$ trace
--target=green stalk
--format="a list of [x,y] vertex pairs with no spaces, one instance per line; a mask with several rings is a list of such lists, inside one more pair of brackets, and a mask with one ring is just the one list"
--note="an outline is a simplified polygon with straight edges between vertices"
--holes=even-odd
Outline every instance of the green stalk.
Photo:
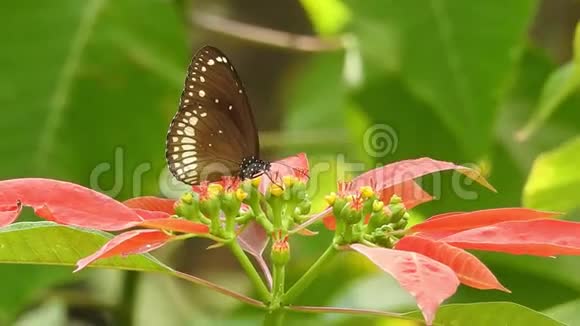
[[276,310],[281,308],[282,302],[282,298],[284,294],[285,286],[285,266],[279,266],[274,264],[273,269],[273,279],[272,298],[272,302],[270,306],[270,310]]
[[264,318],[263,325],[266,326],[280,326],[284,325],[283,321],[285,316],[285,312],[287,312],[283,309],[276,309],[278,310],[268,311],[266,314]]
[[268,289],[264,283],[261,277],[243,250],[240,246],[237,241],[234,240],[229,243],[229,246],[232,252],[237,259],[248,276],[256,289],[261,300],[266,303],[271,300],[271,295]]
[[286,293],[282,298],[282,302],[287,305],[292,303],[312,282],[318,275],[326,264],[338,251],[332,243],[326,250],[310,268]]

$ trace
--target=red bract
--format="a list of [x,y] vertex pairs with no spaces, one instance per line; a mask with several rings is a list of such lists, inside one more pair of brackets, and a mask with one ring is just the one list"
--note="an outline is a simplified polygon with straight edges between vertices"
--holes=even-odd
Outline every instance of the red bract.
[[209,228],[206,224],[197,223],[187,220],[179,218],[162,218],[160,219],[156,219],[146,220],[138,225],[145,228],[159,229],[171,231],[185,233],[198,234],[209,233]]
[[399,250],[411,251],[423,254],[450,267],[454,271],[461,282],[466,285],[479,289],[497,289],[507,292],[511,292],[501,285],[493,274],[484,264],[471,254],[463,250],[442,242],[433,241],[428,239],[415,236],[406,236],[397,243],[395,248]]
[[349,247],[362,254],[383,270],[388,273],[398,281],[400,285],[412,295],[416,299],[418,307],[420,308],[427,323],[431,324],[435,316],[435,313],[441,303],[447,298],[454,294],[460,282],[452,269],[445,265],[421,254],[413,252],[380,248],[373,248],[358,244],[354,244]]
[[388,203],[393,195],[396,195],[402,198],[403,203],[407,209],[411,209],[423,203],[431,201],[433,198],[430,194],[425,191],[413,180],[409,180],[399,184],[380,190],[380,198],[383,202]]
[[455,170],[463,174],[469,178],[479,183],[489,189],[495,191],[495,189],[483,178],[479,172],[473,169],[455,164],[450,162],[440,161],[429,158],[414,159],[401,161],[389,164],[379,168],[364,173],[352,181],[355,188],[362,186],[374,184],[377,189],[386,189],[413,179],[436,172],[448,170]]
[[580,255],[580,223],[553,219],[539,219],[527,221],[509,221],[465,231],[451,235],[440,240],[459,248],[502,252],[514,254],[521,254],[541,256],[572,255]]
[[560,213],[540,211],[523,208],[499,208],[469,212],[463,212],[447,213],[436,215],[425,221],[410,228],[416,232],[423,232],[427,233],[436,231],[457,232],[507,221],[529,220],[553,217],[559,215]]
[[96,252],[78,261],[75,271],[76,272],[82,269],[91,263],[98,259],[110,257],[117,255],[127,256],[128,255],[145,253],[156,249],[162,246],[170,240],[171,236],[162,231],[154,230],[133,230],[121,234],[115,237],[108,242]]
[[295,176],[300,180],[304,182],[308,180],[309,176],[309,164],[308,159],[305,153],[299,153],[292,156],[287,157],[283,159],[272,162],[270,172],[272,175],[285,176]]
[[126,206],[132,208],[136,209],[140,209],[150,211],[155,211],[164,212],[170,215],[176,214],[174,208],[176,201],[173,199],[169,199],[161,198],[150,196],[143,196],[130,199],[123,202]]
[[[33,178],[19,179],[0,181],[0,207],[11,207],[20,202],[24,205],[33,207],[38,216],[57,223],[110,231],[122,230],[133,226],[141,222],[143,218],[121,203],[111,198],[87,188],[68,182],[47,179]],[[14,219],[5,218],[0,226],[4,226],[11,223]]]
[[259,189],[263,194],[273,180],[278,184],[282,184],[282,177],[287,176],[294,176],[304,183],[309,179],[309,164],[308,159],[305,153],[298,153],[298,154],[291,156],[272,162],[270,170],[267,175],[262,177]]
[[248,223],[238,236],[237,240],[243,250],[250,254],[255,258],[267,281],[270,287],[272,286],[272,276],[268,265],[263,257],[263,253],[266,248],[269,241],[269,238],[264,229],[261,225],[254,221]]
[[0,226],[2,226],[10,224],[15,221],[18,217],[22,209],[22,206],[20,202],[16,203],[18,204],[12,205],[8,205],[0,207]]
[[126,255],[151,251],[163,245],[173,237],[162,230],[184,233],[201,234],[210,232],[208,227],[203,224],[170,217],[174,212],[174,200],[151,197],[141,197],[128,200],[124,204],[104,195],[82,186],[62,181],[46,179],[30,178],[0,181],[0,227],[12,223],[17,217],[21,208],[21,204],[33,207],[38,216],[57,223],[61,224],[108,231],[114,231],[137,227],[149,228],[145,230],[135,230],[120,234],[107,243],[96,253],[79,261],[77,270],[81,269],[94,260],[120,254]]

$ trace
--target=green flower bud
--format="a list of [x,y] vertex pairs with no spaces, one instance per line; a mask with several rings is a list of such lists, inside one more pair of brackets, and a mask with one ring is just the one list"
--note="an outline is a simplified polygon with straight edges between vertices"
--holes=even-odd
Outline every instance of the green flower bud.
[[299,203],[297,207],[297,211],[299,215],[305,215],[310,213],[312,203],[310,199],[305,199]]
[[236,216],[239,212],[241,205],[241,201],[239,200],[236,192],[226,192],[223,196],[221,204],[221,208],[226,216],[228,217],[232,217]]
[[284,266],[289,262],[290,258],[290,249],[289,244],[287,238],[277,240],[272,244],[271,255],[271,260],[274,265],[280,266]]
[[347,204],[348,203],[346,199],[343,197],[337,197],[334,199],[334,203],[332,206],[333,215],[337,218],[340,218],[340,215],[343,209]]
[[363,214],[363,212],[359,210],[354,209],[349,205],[345,205],[341,211],[340,218],[341,218],[348,224],[355,224],[362,220]]
[[211,195],[205,200],[200,201],[200,209],[202,213],[213,221],[219,218],[220,208],[220,198],[215,195]]
[[188,193],[183,194],[179,201],[176,203],[175,208],[176,215],[193,221],[199,221],[200,217],[199,206],[199,195],[196,193],[186,192]]
[[403,202],[401,197],[395,194],[391,197],[389,204],[393,204],[394,205],[399,204]]
[[390,204],[388,207],[391,213],[391,221],[396,223],[397,222],[403,217],[406,212],[406,209],[403,203],[398,203],[396,204]]

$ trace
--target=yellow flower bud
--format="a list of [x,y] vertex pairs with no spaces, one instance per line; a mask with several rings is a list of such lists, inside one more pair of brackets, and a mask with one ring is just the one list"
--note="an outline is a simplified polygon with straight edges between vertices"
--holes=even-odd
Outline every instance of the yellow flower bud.
[[364,199],[367,199],[373,196],[374,194],[374,193],[373,189],[369,186],[361,186],[359,190],[360,193]]
[[335,203],[337,196],[338,195],[334,192],[331,192],[330,194],[324,197],[325,201],[331,206]]
[[189,192],[187,192],[182,195],[180,199],[181,201],[182,202],[186,204],[192,204],[193,200],[193,195]]
[[278,185],[273,183],[270,186],[270,193],[274,196],[279,197],[284,193],[284,189]]
[[281,179],[283,180],[283,184],[287,187],[289,187],[296,183],[298,180],[295,176],[287,175],[289,176],[285,176]]
[[375,200],[372,205],[372,208],[374,212],[378,212],[382,210],[384,206],[384,204],[383,202],[379,200]]
[[236,197],[239,201],[243,201],[248,195],[245,191],[240,188],[238,188],[235,193]]
[[208,186],[208,192],[209,194],[214,196],[219,194],[223,191],[223,187],[221,184],[215,183],[213,183]]
[[353,195],[349,195],[345,197],[348,202],[353,202],[355,198],[355,196]]
[[261,180],[261,176],[259,176],[251,180],[251,182],[254,187],[258,187],[260,184]]

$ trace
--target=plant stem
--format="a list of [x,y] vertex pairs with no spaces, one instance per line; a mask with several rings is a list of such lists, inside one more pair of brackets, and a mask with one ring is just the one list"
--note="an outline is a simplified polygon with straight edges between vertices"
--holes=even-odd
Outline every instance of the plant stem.
[[140,277],[140,273],[135,271],[125,271],[123,280],[121,297],[120,300],[115,318],[116,320],[116,324],[130,326],[134,325],[134,312],[135,308],[137,287],[138,287]]
[[230,242],[229,246],[231,250],[234,255],[238,260],[244,270],[254,285],[257,291],[260,298],[263,302],[269,302],[271,299],[271,295],[268,289],[264,283],[261,277],[243,250],[240,246],[237,241],[234,240]]
[[332,243],[326,250],[310,268],[309,270],[305,272],[302,276],[286,293],[283,297],[284,304],[291,304],[293,300],[303,292],[318,275],[327,262],[338,252]]
[[265,315],[263,323],[264,326],[279,326],[283,325],[283,321],[285,316],[285,310],[283,309],[277,309],[272,311],[268,311]]
[[272,298],[272,302],[270,306],[271,309],[275,310],[280,308],[282,304],[282,298],[284,294],[285,286],[285,266],[282,266],[274,264],[273,269],[273,279]]

